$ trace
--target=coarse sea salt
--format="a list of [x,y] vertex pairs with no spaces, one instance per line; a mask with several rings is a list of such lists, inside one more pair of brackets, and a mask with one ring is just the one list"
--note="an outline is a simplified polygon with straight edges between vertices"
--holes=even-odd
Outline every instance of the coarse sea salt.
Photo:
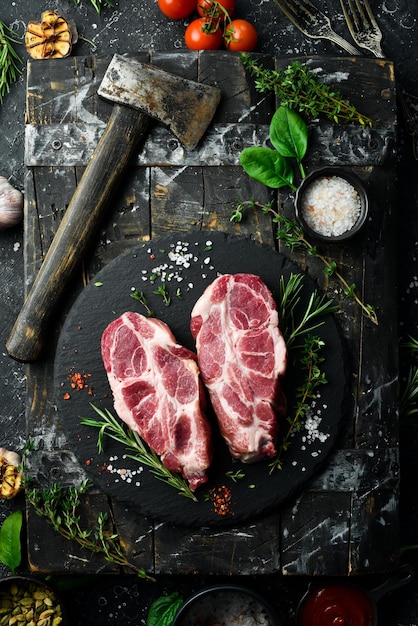
[[110,474],[114,475],[115,479],[115,483],[117,483],[121,480],[129,484],[133,484],[137,487],[141,486],[139,476],[143,471],[143,466],[138,466],[137,470],[132,470],[124,467],[118,468],[114,463],[118,461],[118,456],[113,456],[109,458],[109,462],[106,467],[106,471]]
[[265,608],[255,598],[249,597],[238,591],[220,591],[208,594],[191,605],[187,613],[183,618],[181,622],[181,626],[196,626],[200,625],[211,626],[270,626],[272,623]]
[[[150,271],[145,269],[141,269],[141,279],[143,283],[148,282],[153,285],[158,282],[165,283],[174,282],[181,283],[188,275],[188,271],[193,265],[200,264],[201,268],[207,270],[202,275],[202,279],[207,279],[209,270],[214,271],[214,267],[211,263],[211,257],[205,255],[208,251],[212,249],[212,241],[207,240],[202,251],[197,254],[190,252],[190,242],[178,241],[174,243],[170,243],[168,251],[162,250],[154,250],[151,246],[145,249],[150,258],[161,262],[153,266]],[[194,288],[193,282],[189,282],[186,288],[188,291]],[[200,243],[196,242],[193,244],[197,247]],[[198,255],[202,253],[205,254],[202,258]],[[134,286],[131,291],[135,291]]]
[[355,224],[360,214],[361,204],[360,196],[354,186],[340,176],[322,176],[314,181],[308,186],[303,194],[301,204],[301,215],[311,229],[324,236],[336,236],[341,235],[351,229]]

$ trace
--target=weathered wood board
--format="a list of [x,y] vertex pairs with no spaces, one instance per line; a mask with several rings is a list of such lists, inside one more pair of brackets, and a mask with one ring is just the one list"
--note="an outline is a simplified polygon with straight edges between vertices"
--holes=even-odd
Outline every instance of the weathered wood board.
[[[134,245],[160,235],[201,229],[242,234],[279,249],[340,303],[342,312],[336,315],[347,345],[350,393],[348,417],[336,449],[326,466],[298,495],[264,518],[219,532],[219,528],[190,529],[139,517],[125,502],[121,504],[93,490],[83,503],[88,524],[99,509],[108,511],[130,559],[156,574],[258,574],[339,575],[387,571],[397,566],[399,551],[398,526],[398,383],[394,249],[394,158],[396,147],[396,116],[393,66],[390,61],[359,58],[301,58],[325,80],[334,85],[364,113],[375,119],[374,127],[341,126],[323,120],[310,123],[310,149],[305,163],[308,170],[319,164],[338,164],[354,170],[365,182],[372,198],[370,217],[361,235],[345,245],[321,247],[321,251],[335,261],[350,286],[354,283],[363,301],[376,307],[379,325],[371,324],[352,299],[345,297],[338,277],[324,274],[321,260],[278,244],[270,215],[250,209],[241,223],[230,222],[231,213],[239,201],[254,199],[263,204],[275,199],[274,192],[248,178],[239,165],[239,152],[248,145],[267,143],[269,122],[277,104],[271,95],[257,93],[238,56],[230,53],[152,53],[151,62],[175,73],[221,87],[223,99],[208,133],[196,151],[187,153],[166,129],[154,125],[135,164],[122,182],[89,257],[83,260],[79,278],[68,289],[50,334],[44,359],[27,366],[27,429],[36,449],[29,459],[31,472],[40,486],[58,481],[65,485],[78,484],[85,474],[65,439],[53,389],[54,348],[65,316],[81,289],[105,264]],[[74,57],[58,61],[32,61],[28,65],[25,214],[25,285],[30,286],[109,115],[111,105],[98,98],[96,91],[110,58]],[[44,572],[89,572],[113,570],[104,560],[79,551],[59,536],[28,506],[28,543],[31,568]],[[264,65],[283,67],[293,59],[259,56]],[[292,194],[280,193],[284,212],[293,217]],[[148,54],[140,53],[140,60],[148,60]]]

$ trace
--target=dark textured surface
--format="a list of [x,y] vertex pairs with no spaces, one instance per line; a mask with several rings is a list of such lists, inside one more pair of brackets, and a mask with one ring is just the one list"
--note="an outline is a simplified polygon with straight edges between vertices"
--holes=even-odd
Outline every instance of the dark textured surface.
[[[77,9],[70,0],[63,2],[52,1],[47,8],[54,9],[76,21],[82,38],[75,48],[76,54],[127,52],[152,49],[176,50],[183,47],[184,22],[170,22],[159,13],[156,2],[138,2],[119,0],[115,9],[106,8],[100,18],[86,0]],[[24,368],[7,357],[4,344],[23,299],[22,228],[18,227],[0,234],[0,282],[1,306],[0,327],[2,346],[0,357],[1,384],[0,395],[1,444],[21,450],[26,438],[24,414],[25,392]],[[399,325],[401,348],[401,364],[405,375],[408,365],[408,352],[401,346],[410,334],[416,336],[418,293],[417,241],[418,163],[413,160],[409,140],[402,123],[397,163],[398,183],[398,285]],[[113,577],[102,579],[79,579],[84,591],[66,593],[73,616],[73,624],[142,624],[149,601],[160,593],[180,588],[187,595],[204,581],[193,579],[160,581],[157,588],[129,578]],[[398,77],[409,91],[418,95],[417,45],[418,5],[407,0],[371,0],[371,5],[383,31],[385,52],[395,63]],[[291,26],[272,0],[243,0],[239,4],[239,15],[255,22],[260,33],[259,52],[287,54],[343,54],[330,43],[307,40]],[[25,72],[0,107],[0,174],[9,178],[16,187],[23,189],[26,169],[23,162],[24,142]],[[417,425],[408,425],[401,432],[401,527],[403,544],[418,544],[418,492],[416,488],[418,432]],[[418,584],[414,583],[387,596],[379,604],[379,624],[390,626],[417,626]],[[294,609],[308,581],[282,578],[251,582],[256,586],[262,586],[274,599],[289,624],[294,623]],[[6,0],[0,9],[0,17],[22,36],[28,20],[38,20],[45,7],[39,0],[10,2]],[[316,0],[318,4],[328,11],[339,33],[348,37],[338,2]],[[0,503],[0,522],[23,501],[19,499],[11,503]],[[402,559],[418,566],[418,559],[414,550],[406,553]],[[361,582],[369,588],[376,582],[366,577]],[[387,259],[388,264],[393,265],[395,259]],[[93,50],[90,42],[94,42],[98,49]],[[23,48],[19,47],[22,56],[26,58]]]

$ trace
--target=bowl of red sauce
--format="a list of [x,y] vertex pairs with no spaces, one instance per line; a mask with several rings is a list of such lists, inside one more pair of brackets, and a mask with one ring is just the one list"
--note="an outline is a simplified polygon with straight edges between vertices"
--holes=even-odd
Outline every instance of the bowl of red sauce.
[[375,604],[371,597],[360,589],[351,585],[342,585],[332,584],[311,589],[303,601],[299,610],[298,626],[375,626]]
[[296,193],[295,202],[296,215],[304,231],[310,236],[323,241],[336,242],[347,240],[357,234],[365,223],[369,210],[369,201],[367,191],[361,179],[350,171],[332,167],[325,167],[316,170],[311,173],[303,180]]
[[325,584],[311,584],[302,599],[297,610],[297,626],[377,626],[377,602],[389,592],[405,585],[413,578],[412,569],[408,566],[402,567],[378,587],[370,590],[364,589],[358,585],[344,582]]

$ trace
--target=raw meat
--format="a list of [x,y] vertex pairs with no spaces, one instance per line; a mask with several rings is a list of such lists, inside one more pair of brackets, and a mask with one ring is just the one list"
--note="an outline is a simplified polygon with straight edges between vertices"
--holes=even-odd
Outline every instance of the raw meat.
[[286,345],[278,326],[278,315],[273,297],[266,285],[259,277],[251,274],[221,275],[211,284],[196,303],[191,314],[191,332],[196,341],[199,367],[203,381],[208,390],[221,432],[233,456],[245,462],[251,462],[275,456],[279,428],[278,417],[284,415],[286,410],[286,400],[281,387],[281,378],[285,373],[287,357]]
[[104,331],[102,337],[102,357],[114,398],[114,407],[119,417],[133,430],[137,432],[160,457],[166,467],[171,471],[180,473],[188,482],[193,491],[207,481],[206,471],[211,461],[211,429],[203,412],[205,405],[205,392],[199,376],[196,355],[177,343],[169,327],[161,321],[132,312],[126,312],[110,324]]

